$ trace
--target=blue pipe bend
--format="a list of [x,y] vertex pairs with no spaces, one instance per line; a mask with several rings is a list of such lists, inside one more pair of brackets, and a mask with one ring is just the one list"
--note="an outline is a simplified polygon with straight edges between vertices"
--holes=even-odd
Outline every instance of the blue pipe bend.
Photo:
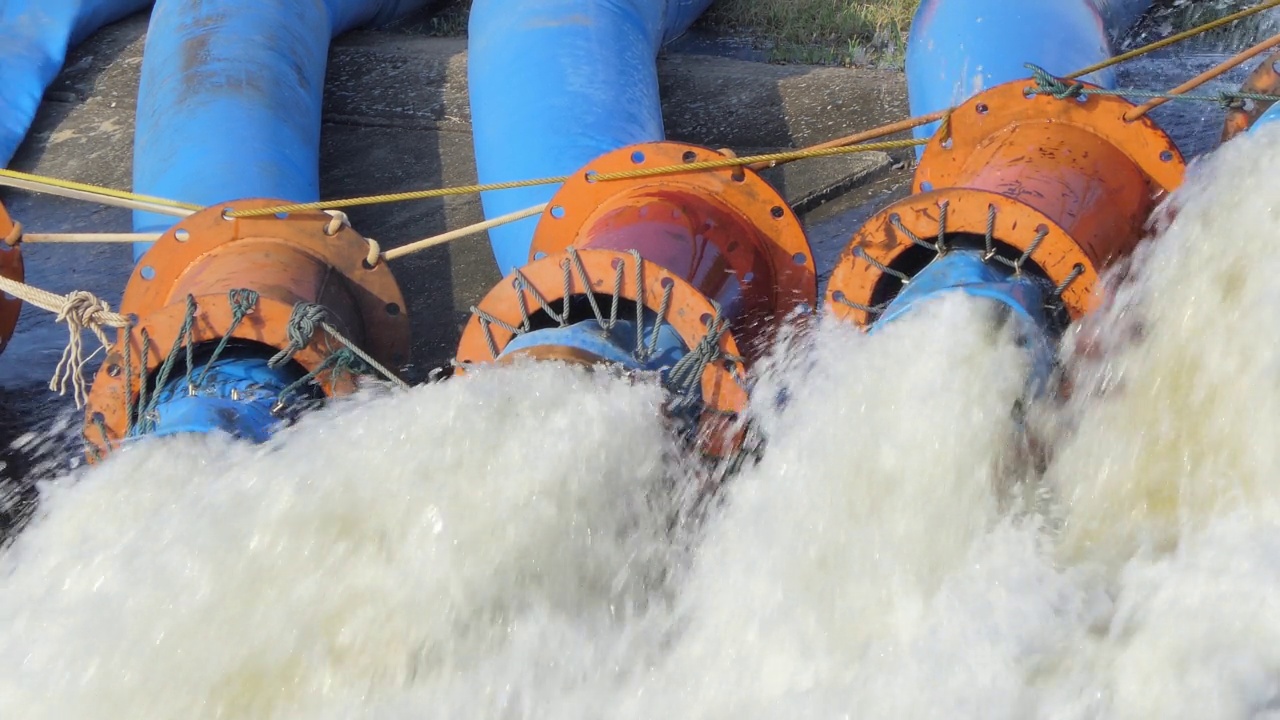
[[[1055,74],[1067,74],[1112,58],[1114,41],[1150,7],[1152,0],[923,0],[914,17],[906,54],[906,66],[910,111],[913,116],[937,112],[962,103],[985,89],[1030,76],[1024,65],[1031,62]],[[1115,71],[1107,68],[1080,79],[1112,90],[1116,85]],[[915,129],[916,138],[929,138],[937,131],[937,122]]]
[[[600,155],[633,144],[664,140],[655,56],[663,44],[683,33],[711,2],[704,0],[474,0],[469,21],[469,87],[477,171],[481,184],[575,173]],[[505,275],[527,263],[536,217],[489,230],[489,237],[500,272]],[[556,190],[554,185],[487,193],[482,196],[483,211],[489,219],[549,201]]]
[[[206,206],[242,197],[277,197],[297,203],[319,200],[319,155],[322,93],[331,38],[365,23],[384,23],[408,11],[424,6],[429,0],[235,0],[159,0],[152,12],[140,81],[135,140],[134,191]],[[133,224],[137,232],[161,232],[173,224],[168,216],[136,211]],[[135,261],[150,247],[146,242],[134,246]]]
[[[152,14],[144,55],[137,114],[134,161],[134,189],[139,192],[208,206],[243,197],[276,197],[299,203],[318,200],[322,94],[330,41],[335,36],[360,25],[384,23],[428,3],[423,0],[159,0]],[[257,442],[266,438],[277,423],[270,411],[280,393],[300,376],[295,367],[268,368],[264,349],[217,363],[202,386],[190,391],[184,378],[157,389],[159,401],[145,427],[147,435],[222,431]],[[133,225],[138,232],[164,231],[173,223],[168,216],[136,212]],[[151,245],[141,242],[133,247],[136,262]]]
[[[1002,0],[923,0],[914,18],[907,50],[907,81],[911,114],[928,114],[961,104],[983,90],[1030,76],[1025,64],[1032,63],[1056,74],[1068,74],[1111,58],[1113,43],[1151,5],[1150,0],[1053,0],[1041,2]],[[1044,306],[1046,289],[1035,279],[1014,276],[1009,270],[986,263],[977,251],[954,251],[934,261],[913,278],[876,323],[879,328],[944,294],[962,291],[1003,306],[1012,313],[1032,360],[1032,384],[1037,391],[1043,388],[1052,369],[1051,326]],[[1115,73],[1109,68],[1081,78],[1105,88],[1115,88]],[[915,129],[916,138],[930,138],[937,130],[937,123]]]
[[0,91],[0,165],[7,166],[29,131],[45,92],[63,67],[68,52],[102,27],[151,6],[151,0],[5,0],[0,3]]

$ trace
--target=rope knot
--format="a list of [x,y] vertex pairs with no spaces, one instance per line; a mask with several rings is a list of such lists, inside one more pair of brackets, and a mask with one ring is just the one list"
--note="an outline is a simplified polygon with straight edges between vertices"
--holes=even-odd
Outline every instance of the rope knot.
[[1084,84],[1074,81],[1066,81],[1051,74],[1044,69],[1031,63],[1027,63],[1023,66],[1032,71],[1032,77],[1036,84],[1035,93],[1049,95],[1059,100],[1080,97],[1084,92]]
[[329,215],[330,219],[326,224],[324,231],[326,235],[333,236],[343,229],[351,226],[350,220],[346,213],[340,210],[324,210],[323,212]]
[[98,351],[88,357],[84,355],[82,336],[83,330],[90,330],[98,339],[103,349],[110,345],[103,326],[123,327],[127,324],[122,317],[112,312],[108,303],[85,291],[76,291],[66,295],[61,306],[56,312],[56,321],[67,323],[69,339],[49,386],[50,390],[64,395],[69,384],[78,409],[87,401],[87,391],[83,374],[83,367]]
[[21,243],[23,237],[24,229],[22,223],[14,220],[10,230],[3,239],[4,244],[10,247],[14,247]]
[[1218,103],[1222,109],[1227,110],[1246,108],[1248,98],[1243,97],[1239,94],[1226,91],[1223,91],[1218,94]]
[[240,288],[228,291],[228,299],[232,312],[234,322],[238,323],[244,319],[256,306],[260,296],[259,293],[251,289]]
[[329,314],[327,308],[319,304],[306,302],[300,302],[294,305],[286,330],[290,345],[270,359],[268,363],[269,367],[275,368],[286,361],[309,344],[318,327],[327,320]]

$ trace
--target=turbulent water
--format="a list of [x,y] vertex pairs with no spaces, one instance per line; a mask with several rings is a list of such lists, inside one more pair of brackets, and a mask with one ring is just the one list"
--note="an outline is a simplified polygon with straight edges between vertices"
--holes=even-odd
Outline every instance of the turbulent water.
[[1123,280],[1113,278],[1115,298],[1063,351],[1070,398],[1036,402],[1017,415],[1028,369],[1014,342],[975,301],[951,297],[871,337],[828,324],[786,351],[763,378],[755,411],[769,442],[762,459],[725,485],[712,507],[692,511],[706,476],[666,437],[656,388],[568,368],[517,366],[340,405],[310,418],[263,448],[209,439],[160,440],[43,486],[40,514],[0,560],[0,718],[44,719],[361,718],[1235,718],[1280,717],[1280,446],[1280,348],[1272,334],[1280,325],[1280,209],[1270,181],[1280,160],[1280,130],[1232,142],[1196,165]]

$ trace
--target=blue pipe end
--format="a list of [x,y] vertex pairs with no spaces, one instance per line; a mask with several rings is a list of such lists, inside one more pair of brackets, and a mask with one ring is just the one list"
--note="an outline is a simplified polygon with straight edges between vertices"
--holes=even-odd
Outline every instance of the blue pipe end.
[[1280,120],[1280,102],[1273,105],[1257,119],[1249,131],[1250,134],[1257,132],[1259,128],[1270,125]]
[[1007,311],[1019,341],[1024,347],[1031,359],[1030,383],[1035,393],[1039,393],[1047,386],[1055,361],[1049,317],[1045,309],[1047,299],[1045,283],[1028,277],[1014,277],[1002,268],[985,261],[980,251],[951,251],[931,263],[915,276],[891,303],[873,327],[872,331],[898,320],[931,301],[949,293],[962,292],[985,300]]
[[[518,351],[540,346],[571,347],[602,358],[607,362],[618,364],[629,370],[646,371],[657,371],[674,366],[688,351],[683,342],[670,325],[663,323],[659,329],[656,350],[643,360],[635,356],[636,335],[635,322],[620,321],[610,330],[604,330],[595,319],[563,327],[537,330],[515,337],[504,350],[501,356],[506,357]],[[645,346],[649,346],[654,324],[650,321],[645,323],[643,334]]]
[[[168,436],[192,433],[223,433],[255,443],[265,442],[281,425],[281,421],[272,411],[287,387],[302,376],[295,366],[270,368],[265,358],[227,358],[213,363],[200,385],[191,392],[185,377],[172,380],[158,391],[157,401],[144,427],[134,426],[133,436]],[[202,368],[193,374],[199,380]]]

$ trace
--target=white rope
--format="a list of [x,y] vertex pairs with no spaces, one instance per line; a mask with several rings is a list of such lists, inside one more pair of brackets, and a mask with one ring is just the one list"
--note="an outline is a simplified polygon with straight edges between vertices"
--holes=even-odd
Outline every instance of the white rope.
[[190,216],[194,211],[183,208],[151,203],[143,201],[119,198],[83,190],[64,188],[35,181],[5,176],[0,176],[0,186],[4,186],[97,203],[104,205],[144,211],[180,217]]
[[76,291],[63,296],[0,275],[0,289],[9,295],[54,314],[57,322],[67,323],[69,340],[48,387],[60,395],[65,395],[69,384],[78,409],[83,406],[88,397],[82,368],[98,351],[85,358],[82,334],[87,329],[96,336],[104,349],[111,344],[104,331],[104,327],[123,328],[128,326],[128,318],[112,311],[108,303],[85,291]]
[[125,243],[154,242],[159,240],[162,235],[158,233],[27,233],[22,236],[21,240],[22,244],[39,243]]
[[389,250],[382,253],[382,259],[389,261],[445,243],[542,213],[546,208],[548,204],[534,206],[489,220],[473,224]]

